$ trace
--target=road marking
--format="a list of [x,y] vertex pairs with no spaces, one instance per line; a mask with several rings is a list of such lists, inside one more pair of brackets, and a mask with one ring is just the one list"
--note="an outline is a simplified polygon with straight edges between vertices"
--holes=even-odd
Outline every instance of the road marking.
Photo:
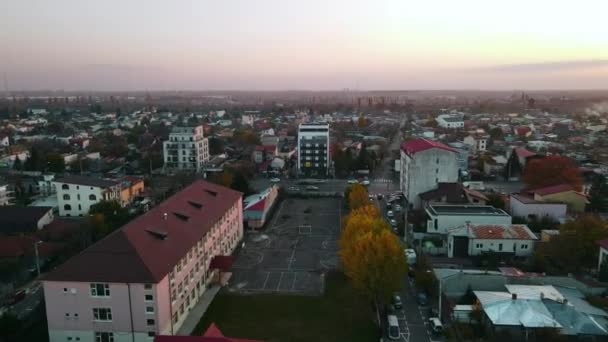
[[296,272],[294,272],[294,277],[291,288],[291,291],[294,291],[296,281],[298,273]]
[[284,273],[285,272],[281,272],[281,274],[279,282],[277,286],[277,289],[275,290],[279,291],[282,280]]
[[267,272],[267,275],[264,283],[261,289],[265,289],[267,281],[268,281],[269,276],[270,272]]

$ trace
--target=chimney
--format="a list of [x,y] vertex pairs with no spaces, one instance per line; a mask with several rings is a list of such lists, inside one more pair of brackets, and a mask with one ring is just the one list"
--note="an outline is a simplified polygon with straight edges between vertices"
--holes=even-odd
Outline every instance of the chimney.
[[512,293],[512,300],[516,300],[517,298],[517,294],[516,293]]

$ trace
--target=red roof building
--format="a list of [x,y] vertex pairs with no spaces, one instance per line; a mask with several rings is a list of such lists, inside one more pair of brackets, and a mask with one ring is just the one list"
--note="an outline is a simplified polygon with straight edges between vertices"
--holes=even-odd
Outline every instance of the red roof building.
[[457,153],[456,150],[440,142],[426,139],[424,138],[419,138],[412,140],[408,141],[401,144],[401,150],[407,154],[411,156],[417,153],[433,148],[438,148],[449,151]]
[[226,337],[217,326],[215,323],[211,323],[203,336],[175,336],[159,335],[154,337],[154,342],[265,342],[261,340],[244,339],[242,338]]

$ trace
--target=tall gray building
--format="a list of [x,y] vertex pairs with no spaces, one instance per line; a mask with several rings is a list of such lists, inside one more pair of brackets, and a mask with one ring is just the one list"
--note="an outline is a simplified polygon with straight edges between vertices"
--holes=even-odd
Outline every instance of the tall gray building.
[[205,163],[209,160],[209,146],[208,139],[203,136],[203,126],[197,126],[195,127],[174,127],[169,136],[169,140],[163,142],[164,167],[167,169],[186,170],[190,171],[201,172]]
[[329,124],[325,123],[312,123],[310,124],[300,124],[298,132],[298,156],[297,160],[298,174],[303,177],[326,177],[330,174],[331,160],[330,153]]

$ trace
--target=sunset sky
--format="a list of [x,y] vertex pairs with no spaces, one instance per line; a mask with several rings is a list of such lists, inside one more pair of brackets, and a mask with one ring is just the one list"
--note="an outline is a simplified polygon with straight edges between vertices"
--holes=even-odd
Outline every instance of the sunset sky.
[[10,89],[139,90],[189,89],[194,90],[271,90],[304,89],[313,90],[350,89],[608,89],[608,1],[522,0],[499,1],[485,0],[378,0],[368,1],[346,0],[121,0],[1,0],[0,5],[0,78],[4,74]]

